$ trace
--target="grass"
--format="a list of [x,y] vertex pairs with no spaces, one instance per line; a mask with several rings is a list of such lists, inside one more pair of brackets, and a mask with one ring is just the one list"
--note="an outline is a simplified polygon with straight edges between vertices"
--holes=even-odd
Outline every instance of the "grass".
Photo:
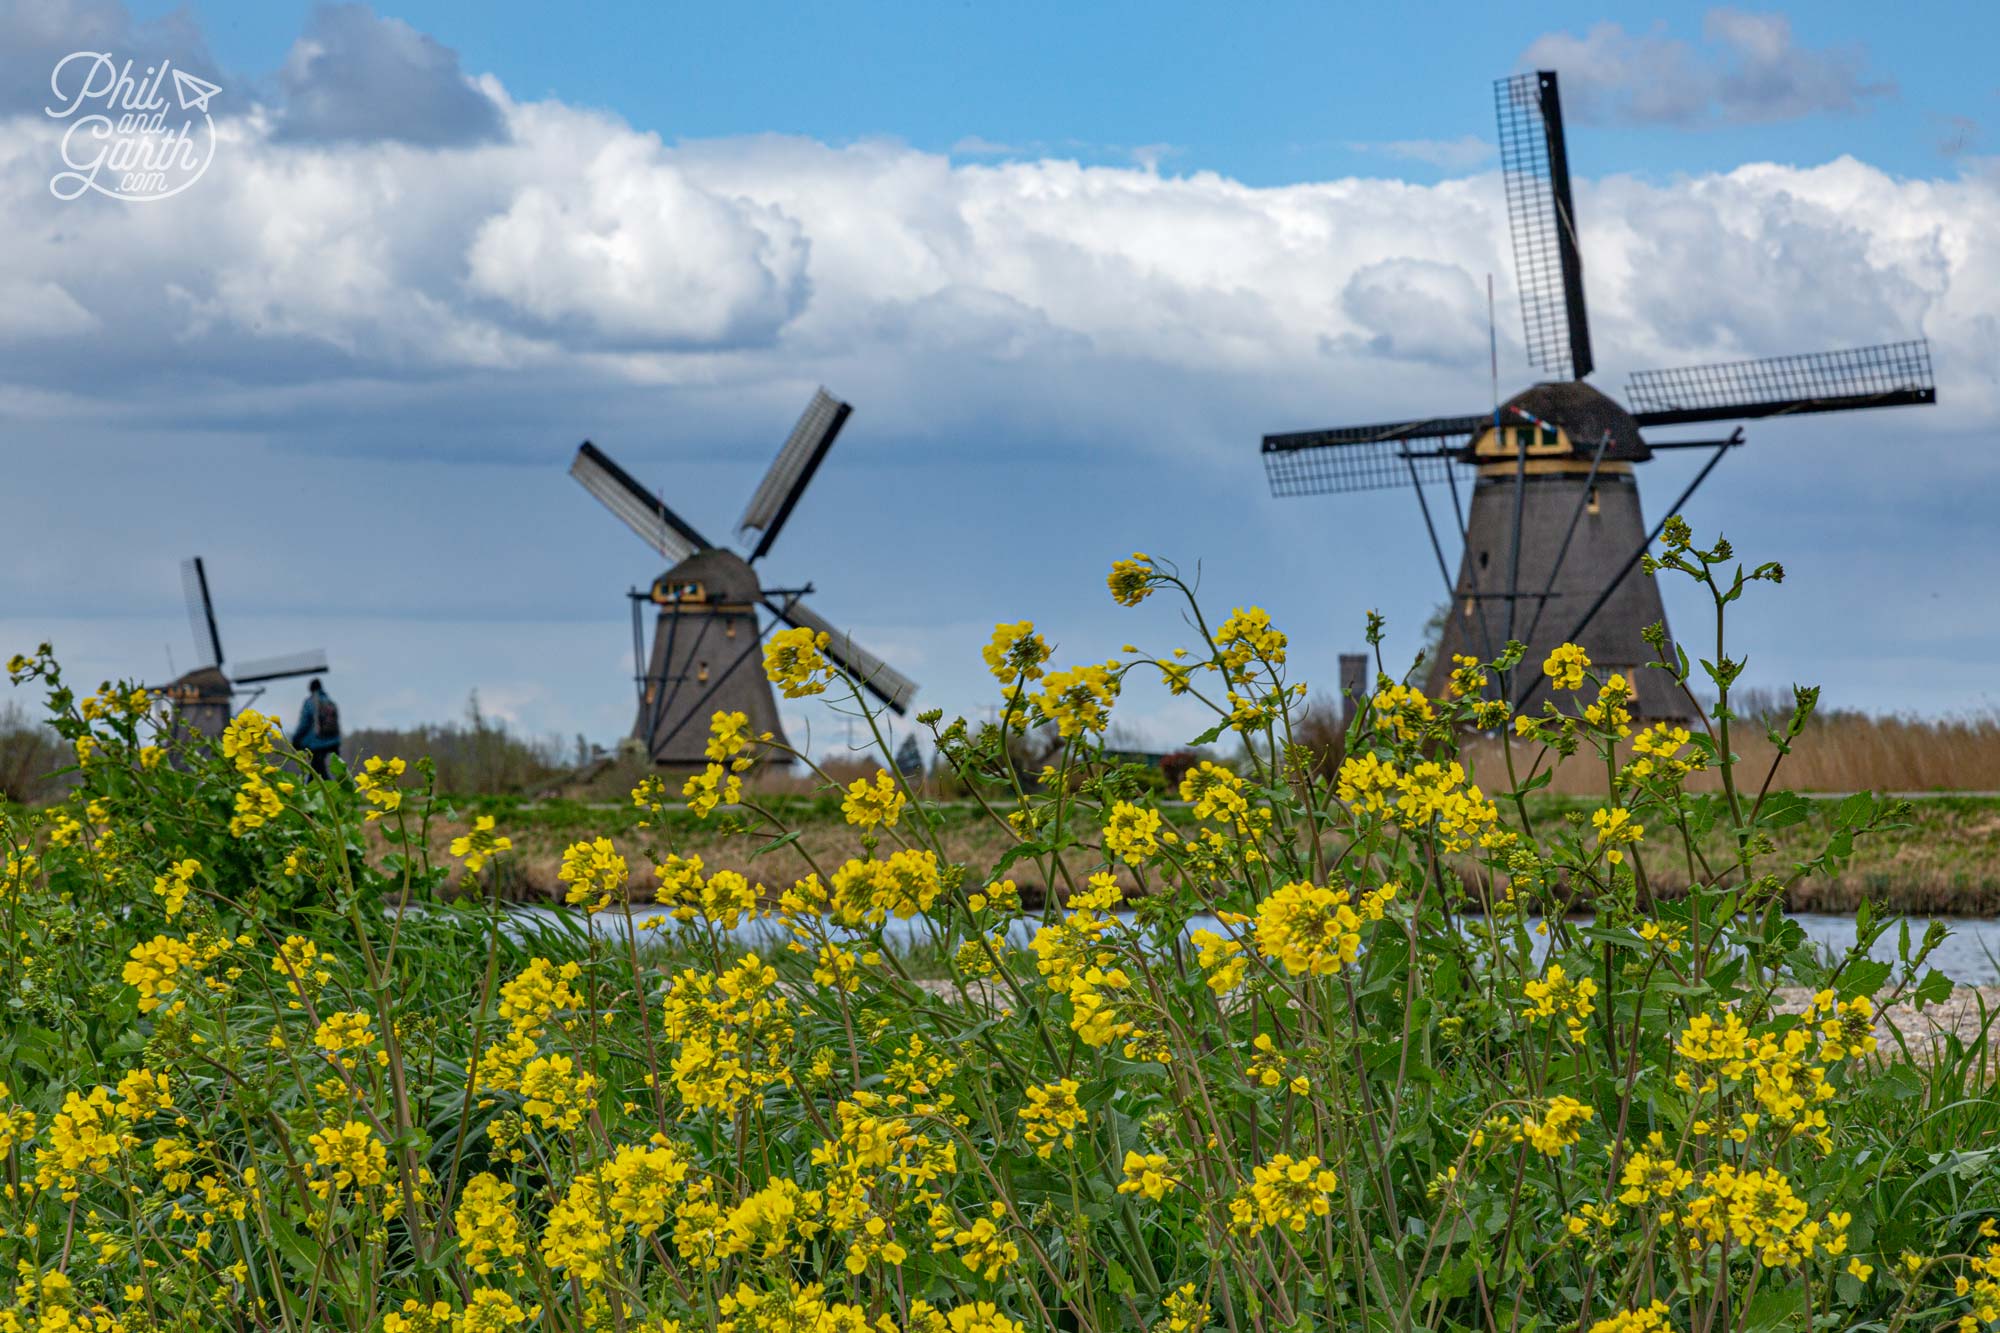
[[[1985,714],[1933,719],[1842,712],[1811,719],[1784,762],[1785,785],[1800,792],[2000,792],[2000,714]],[[1738,732],[1737,749],[1746,771],[1760,773],[1771,766],[1776,749],[1762,732],[1783,722],[1752,717],[1754,726]],[[1592,792],[1602,787],[1602,763],[1579,755],[1558,766],[1550,789],[1571,794]],[[1484,741],[1467,747],[1467,752],[1484,772],[1497,763],[1497,745]],[[1715,773],[1696,775],[1688,784],[1690,790],[1717,790]]]
[[[1852,860],[1836,874],[1812,876],[1788,892],[1786,906],[1794,912],[1852,913],[1865,898],[1881,910],[1928,916],[2000,917],[2000,797],[1942,795],[1913,799],[1896,837],[1861,841]],[[555,798],[463,797],[443,803],[458,812],[431,829],[430,842],[439,853],[479,815],[488,814],[515,843],[515,854],[494,867],[495,885],[504,896],[524,902],[560,896],[557,875],[564,848],[580,838],[606,836],[634,863],[633,892],[650,898],[655,878],[636,851],[644,840],[639,813],[630,806]],[[813,867],[838,862],[851,838],[832,796],[806,797],[775,794],[768,803],[797,833],[796,841],[755,856],[762,844],[729,835],[716,824],[671,811],[672,835],[685,854],[700,855],[710,870],[732,869],[779,890]],[[993,864],[1013,843],[1011,836],[969,802],[932,806],[951,858],[964,864]],[[1814,800],[1799,823],[1775,831],[1759,866],[1782,874],[1820,845],[1838,821],[1838,801]],[[1584,825],[1598,803],[1580,797],[1537,795],[1528,804],[1536,821]],[[1684,866],[1665,860],[1649,869],[1655,890],[1666,899],[1683,895],[1691,883]],[[1010,871],[1028,901],[1037,902],[1044,887],[1031,866]],[[1176,824],[1192,823],[1186,807],[1169,805],[1162,812]],[[1711,853],[1723,850],[1720,833],[1705,840]]]

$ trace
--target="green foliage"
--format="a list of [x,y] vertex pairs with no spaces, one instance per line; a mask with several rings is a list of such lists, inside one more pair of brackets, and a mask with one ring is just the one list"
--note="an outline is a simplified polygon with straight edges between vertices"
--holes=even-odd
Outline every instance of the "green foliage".
[[[1287,677],[1285,635],[1254,607],[1211,627],[1173,567],[1140,555],[1113,568],[1117,601],[1186,595],[1194,643],[1055,671],[1030,623],[999,627],[988,656],[1004,698],[997,725],[925,718],[956,801],[927,805],[893,765],[795,797],[744,789],[752,741],[721,715],[692,807],[651,777],[620,807],[440,797],[439,766],[378,753],[337,782],[303,780],[270,719],[244,713],[218,743],[178,735],[129,687],[76,698],[46,651],[9,669],[48,688],[51,731],[77,760],[74,790],[52,806],[8,811],[0,883],[0,1254],[17,1278],[0,1329],[688,1330],[961,1333],[1355,1329],[1912,1329],[1974,1319],[2000,1302],[1991,1027],[1984,1010],[1932,1041],[1911,1014],[1978,1004],[1928,964],[1942,940],[1863,904],[1850,948],[1813,951],[1782,901],[1912,818],[1898,800],[1804,801],[1738,761],[1725,611],[1776,567],[1747,572],[1671,524],[1661,564],[1711,591],[1717,641],[1655,669],[1714,687],[1705,719],[1634,727],[1631,683],[1566,654],[1562,705],[1511,723],[1496,771],[1469,772],[1459,744],[1469,726],[1490,727],[1520,649],[1461,667],[1453,697],[1429,700],[1385,673],[1336,748],[1303,735],[1306,691]],[[1104,745],[1125,678],[1141,670],[1209,707],[1242,760],[1193,762],[1172,790]],[[563,909],[516,914],[491,895],[525,825],[564,830]],[[808,635],[771,669],[787,694],[831,693],[882,741],[879,716],[817,657]],[[1602,763],[1603,795],[1585,803],[1542,793],[1558,754]],[[624,900],[630,867],[608,833],[655,865],[657,910]],[[990,826],[1004,849],[975,865],[951,860],[944,835]],[[1805,691],[1765,726],[1782,758],[1813,706]],[[740,841],[753,876],[687,854],[723,833]],[[852,833],[841,859],[822,859],[799,830],[835,819]],[[468,894],[451,898],[433,827],[446,820]],[[1059,890],[1024,910],[1011,875]],[[1671,901],[1654,889],[1669,864],[1693,884]]]

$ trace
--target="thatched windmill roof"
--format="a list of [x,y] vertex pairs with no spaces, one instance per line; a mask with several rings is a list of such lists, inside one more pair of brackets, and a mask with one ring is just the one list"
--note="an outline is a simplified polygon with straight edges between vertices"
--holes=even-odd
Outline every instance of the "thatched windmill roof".
[[1586,455],[1593,453],[1599,441],[1608,433],[1611,441],[1603,456],[1606,461],[1644,461],[1652,456],[1633,417],[1618,403],[1584,381],[1538,382],[1507,401],[1505,408],[1517,408],[1539,420],[1550,422],[1566,432],[1575,448]]

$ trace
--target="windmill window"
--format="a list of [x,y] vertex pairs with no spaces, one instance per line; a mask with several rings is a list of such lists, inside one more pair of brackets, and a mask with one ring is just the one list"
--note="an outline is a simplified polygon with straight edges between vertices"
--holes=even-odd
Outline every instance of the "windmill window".
[[738,625],[736,619],[732,618],[725,623],[725,637],[732,640],[737,636]]
[[1489,563],[1489,553],[1485,551],[1481,551],[1478,558],[1480,568],[1483,570],[1487,568]]
[[1589,489],[1587,504],[1587,512],[1594,515],[1599,513],[1600,509],[1598,488],[1594,485]]
[[706,661],[698,662],[697,677],[697,681],[704,684],[709,678],[709,669]]

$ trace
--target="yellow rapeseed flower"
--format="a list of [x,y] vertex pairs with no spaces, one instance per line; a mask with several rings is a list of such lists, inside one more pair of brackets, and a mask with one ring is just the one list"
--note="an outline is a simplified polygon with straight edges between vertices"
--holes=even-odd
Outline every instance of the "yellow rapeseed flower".
[[1076,1131],[1084,1126],[1088,1117],[1077,1097],[1082,1085],[1076,1080],[1065,1078],[1053,1083],[1029,1086],[1025,1091],[1027,1101],[1017,1112],[1028,1142],[1042,1158],[1050,1157],[1058,1143],[1066,1149],[1074,1147]]
[[1552,651],[1544,661],[1543,672],[1555,689],[1573,691],[1580,689],[1583,684],[1585,671],[1591,664],[1589,657],[1581,647],[1572,643],[1564,643]]
[[871,829],[877,826],[894,827],[907,803],[907,799],[895,779],[884,770],[878,770],[873,780],[858,778],[848,785],[843,796],[842,811],[848,824],[865,829]]
[[775,632],[770,638],[765,650],[764,666],[767,679],[778,685],[786,698],[800,698],[823,693],[834,669],[822,651],[831,643],[827,632],[798,627]]
[[996,624],[990,641],[981,653],[991,674],[1002,684],[1011,687],[1019,681],[1036,681],[1043,675],[1042,665],[1050,656],[1049,646],[1034,630],[1033,621],[1024,620],[1019,622]]
[[1130,607],[1138,605],[1151,593],[1154,573],[1149,557],[1141,553],[1135,553],[1132,559],[1115,561],[1107,578],[1107,585],[1114,600],[1120,605]]

